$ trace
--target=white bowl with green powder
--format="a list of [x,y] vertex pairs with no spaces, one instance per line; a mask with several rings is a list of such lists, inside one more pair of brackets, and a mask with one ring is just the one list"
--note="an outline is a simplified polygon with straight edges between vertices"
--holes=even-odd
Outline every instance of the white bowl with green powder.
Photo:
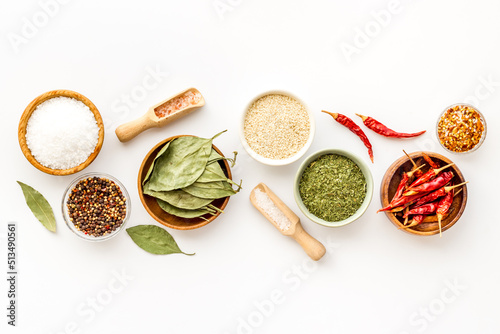
[[294,188],[294,197],[301,211],[311,220],[321,225],[329,227],[338,227],[346,225],[356,220],[362,216],[370,204],[373,193],[373,179],[369,167],[362,159],[347,151],[336,149],[326,149],[314,153],[303,161],[296,174]]
[[312,143],[315,131],[315,125],[313,116],[304,102],[294,95],[288,92],[275,90],[265,92],[257,96],[249,102],[244,111],[241,123],[240,134],[242,145],[250,156],[261,163],[273,166],[281,166],[295,162],[303,156]]

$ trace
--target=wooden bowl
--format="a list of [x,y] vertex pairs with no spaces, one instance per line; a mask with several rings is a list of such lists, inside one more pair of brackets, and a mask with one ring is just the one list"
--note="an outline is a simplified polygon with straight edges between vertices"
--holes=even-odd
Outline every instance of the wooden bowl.
[[[26,108],[21,117],[18,129],[18,138],[21,149],[28,161],[35,167],[43,172],[54,175],[68,175],[76,173],[82,170],[92,163],[99,153],[101,149],[104,139],[104,127],[102,118],[98,110],[90,100],[84,96],[76,92],[68,90],[54,90],[43,94],[34,99]],[[39,105],[47,100],[56,97],[64,97],[73,98],[84,103],[93,113],[99,128],[99,139],[94,151],[87,159],[87,160],[79,165],[69,169],[51,169],[39,163],[31,153],[26,142],[26,129],[28,121],[32,114]]]
[[[206,220],[199,217],[195,218],[182,218],[170,214],[161,209],[155,198],[144,194],[143,192],[142,183],[147,173],[157,154],[166,143],[177,138],[187,136],[185,135],[178,135],[166,139],[160,142],[149,151],[141,164],[138,175],[138,190],[140,199],[147,212],[157,221],[163,225],[174,229],[183,230],[187,230],[199,228],[208,224],[219,216],[221,212],[218,212],[214,215],[208,214],[202,217],[206,219]],[[225,160],[217,161],[226,175],[229,179],[233,179],[228,162]],[[229,197],[213,200],[212,204],[221,210],[225,208],[229,200]],[[223,156],[222,152],[216,146],[212,145],[212,147],[222,156]]]
[[[411,161],[405,155],[397,160],[389,167],[382,180],[380,191],[381,203],[382,207],[386,207],[390,202],[394,195],[402,177],[402,173],[410,171],[412,167]],[[455,196],[449,213],[442,221],[442,231],[445,231],[452,227],[459,219],[465,210],[468,194],[466,185],[464,185],[461,192]],[[426,221],[411,228],[402,229],[404,218],[395,216],[392,212],[385,212],[390,221],[398,228],[409,233],[419,235],[433,235],[439,233],[438,221]],[[424,152],[430,157],[442,166],[452,163],[449,159],[439,154],[431,152]],[[464,182],[465,180],[461,172],[455,164],[449,168],[454,174],[452,181],[456,184]],[[415,152],[410,154],[411,158],[419,165],[426,162],[422,158],[422,152]],[[423,172],[428,171],[430,167],[427,163],[422,169]]]

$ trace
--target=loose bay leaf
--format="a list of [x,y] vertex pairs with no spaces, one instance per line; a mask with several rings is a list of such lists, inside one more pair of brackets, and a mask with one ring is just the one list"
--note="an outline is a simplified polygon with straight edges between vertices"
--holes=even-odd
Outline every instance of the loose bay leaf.
[[43,195],[33,188],[19,181],[16,182],[21,186],[27,204],[30,209],[35,216],[42,224],[45,227],[52,232],[56,232],[56,223],[53,211],[50,205]]
[[157,159],[166,152],[170,144],[170,142],[167,142],[163,147],[157,154],[157,155],[153,161],[143,181],[143,185],[148,181],[153,170]]
[[154,225],[140,225],[125,229],[132,239],[139,247],[148,252],[154,254],[161,254],[159,255],[168,254],[181,253],[187,255],[195,255],[193,254],[188,254],[181,251],[174,239],[166,230]]
[[163,155],[159,157],[151,174],[149,183],[151,190],[158,191],[166,191],[183,188],[192,184],[199,178],[205,169],[207,163],[212,149],[212,139],[207,139],[203,138],[186,136],[187,137],[180,137],[171,141],[169,148]]
[[190,210],[178,208],[160,199],[156,199],[161,209],[170,214],[178,217],[185,218],[195,218],[200,217],[206,214],[213,214],[217,211],[203,207],[198,209]]

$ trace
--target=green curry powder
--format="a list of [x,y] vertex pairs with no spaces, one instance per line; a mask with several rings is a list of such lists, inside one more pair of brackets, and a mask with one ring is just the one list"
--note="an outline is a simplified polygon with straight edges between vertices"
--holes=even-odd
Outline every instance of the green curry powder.
[[299,183],[299,193],[306,208],[314,215],[326,221],[341,221],[353,215],[359,208],[365,199],[367,183],[363,174],[359,166],[350,159],[344,156],[335,154],[328,154],[320,157],[314,161],[304,170]]

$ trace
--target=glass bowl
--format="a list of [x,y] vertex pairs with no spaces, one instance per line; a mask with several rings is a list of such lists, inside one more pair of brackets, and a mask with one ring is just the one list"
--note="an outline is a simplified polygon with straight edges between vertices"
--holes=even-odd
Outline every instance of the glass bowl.
[[[313,141],[315,132],[315,122],[313,114],[303,100],[302,100],[293,94],[286,91],[278,90],[270,90],[262,93],[253,98],[246,106],[242,114],[240,122],[240,130],[239,132],[242,145],[246,151],[252,158],[261,163],[272,166],[281,166],[290,164],[300,159],[304,155],[311,145]],[[293,99],[300,103],[307,111],[309,117],[310,127],[309,136],[303,147],[293,155],[284,159],[272,159],[261,155],[251,148],[245,136],[244,126],[247,113],[251,106],[259,99],[267,95],[271,95],[274,94],[283,95]]]
[[[93,242],[104,241],[112,238],[123,230],[130,216],[131,208],[131,202],[130,197],[126,189],[120,181],[110,175],[103,173],[92,172],[79,176],[70,183],[64,193],[61,207],[64,220],[69,229],[79,237],[85,240]],[[115,230],[109,233],[107,233],[101,236],[94,236],[88,235],[77,229],[71,220],[68,212],[67,203],[70,194],[77,184],[84,179],[92,178],[94,177],[108,179],[116,184],[123,195],[125,197],[126,209],[125,217],[121,225]]]
[[[444,110],[439,116],[437,120],[436,127],[436,135],[437,139],[442,147],[448,152],[455,154],[465,154],[473,152],[477,150],[481,146],[485,139],[487,132],[487,125],[484,117],[482,113],[475,107],[469,104],[463,103],[459,103],[451,105],[444,109]],[[451,150],[442,143],[439,134],[439,124],[443,116],[447,111],[458,106],[462,107],[466,107],[470,108],[474,111],[477,112],[483,125],[484,129],[478,143],[473,147],[469,150],[461,152]]]

